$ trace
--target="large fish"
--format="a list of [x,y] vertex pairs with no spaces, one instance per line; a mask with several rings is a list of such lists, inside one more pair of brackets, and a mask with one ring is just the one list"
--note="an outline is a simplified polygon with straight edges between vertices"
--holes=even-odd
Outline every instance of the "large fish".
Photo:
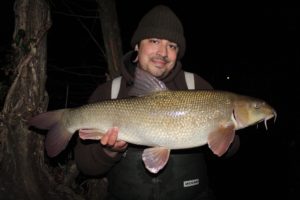
[[169,91],[163,83],[143,70],[137,69],[136,71],[135,82],[130,94],[137,97],[122,99],[108,100],[75,108],[56,110],[43,113],[36,116],[29,120],[29,124],[41,129],[49,129],[45,142],[46,151],[51,158],[58,155],[66,146],[74,133],[79,129],[79,136],[83,139],[94,139],[99,140],[104,133],[109,129],[113,127],[119,127],[118,139],[126,141],[129,143],[148,146],[144,151],[142,157],[146,168],[152,173],[156,173],[164,167],[168,160],[171,149],[183,149],[196,147],[208,144],[213,153],[219,156],[223,155],[227,150],[235,135],[235,131],[249,126],[264,121],[267,129],[267,120],[276,116],[276,112],[272,107],[262,100],[225,91],[207,90]]

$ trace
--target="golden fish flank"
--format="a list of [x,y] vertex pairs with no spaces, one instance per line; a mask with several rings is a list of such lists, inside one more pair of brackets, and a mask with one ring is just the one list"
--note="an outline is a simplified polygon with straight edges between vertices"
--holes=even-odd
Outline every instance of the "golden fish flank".
[[216,155],[221,156],[226,152],[234,137],[236,130],[243,128],[262,121],[266,121],[276,115],[275,110],[265,102],[261,100],[228,92],[211,90],[209,91],[171,91],[167,90],[164,84],[147,73],[137,69],[135,83],[130,93],[136,98],[108,100],[76,108],[57,110],[43,113],[32,118],[28,123],[42,129],[50,129],[47,134],[45,144],[48,155],[52,157],[58,155],[67,145],[74,132],[79,129],[79,134],[82,139],[92,139],[99,140],[106,131],[115,126],[119,128],[119,132],[118,139],[134,144],[148,146],[144,151],[142,157],[147,169],[153,173],[156,173],[165,166],[168,160],[171,149],[181,149],[197,147],[208,144],[209,147]]

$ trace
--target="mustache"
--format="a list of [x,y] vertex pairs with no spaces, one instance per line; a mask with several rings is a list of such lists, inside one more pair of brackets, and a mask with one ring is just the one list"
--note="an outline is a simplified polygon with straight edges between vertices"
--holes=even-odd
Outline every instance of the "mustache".
[[160,60],[167,63],[171,61],[165,56],[155,55],[157,56],[153,56],[152,59],[155,60]]

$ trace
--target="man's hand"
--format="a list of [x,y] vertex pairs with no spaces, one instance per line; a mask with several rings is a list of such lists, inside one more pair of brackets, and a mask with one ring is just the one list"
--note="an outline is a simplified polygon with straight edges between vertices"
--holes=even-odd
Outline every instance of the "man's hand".
[[112,127],[114,128],[110,128],[105,135],[101,138],[100,142],[103,146],[104,151],[107,155],[111,157],[115,157],[119,152],[124,152],[128,145],[128,143],[124,141],[120,140],[117,140],[119,129],[116,127]]

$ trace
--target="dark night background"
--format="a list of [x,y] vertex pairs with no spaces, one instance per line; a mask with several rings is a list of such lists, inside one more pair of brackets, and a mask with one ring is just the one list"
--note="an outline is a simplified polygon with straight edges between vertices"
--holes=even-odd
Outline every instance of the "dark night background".
[[[170,6],[182,21],[187,41],[187,51],[182,61],[185,70],[197,73],[212,83],[216,89],[223,89],[264,99],[276,109],[278,116],[276,122],[269,120],[267,132],[262,124],[237,131],[241,139],[241,146],[239,152],[234,157],[227,160],[221,159],[214,159],[208,164],[214,189],[220,199],[271,198],[278,197],[282,199],[299,199],[300,186],[299,155],[299,116],[299,77],[300,51],[299,44],[300,22],[300,8],[290,8],[224,7],[218,8],[201,6],[198,2],[192,3],[183,0],[155,1],[125,1],[117,0],[117,8],[124,53],[130,50],[130,40],[140,18],[151,8],[158,3],[163,3]],[[53,24],[48,35],[48,74],[47,89],[50,96],[49,109],[78,106],[84,104],[88,97],[98,84],[105,81],[106,65],[104,57],[99,46],[104,49],[101,33],[101,27],[96,17],[96,5],[93,1],[75,0],[65,0],[61,1],[50,1],[51,7]],[[12,39],[14,14],[11,2],[1,7],[1,29],[0,48],[2,61]],[[93,40],[90,33],[98,40],[98,47]]]

